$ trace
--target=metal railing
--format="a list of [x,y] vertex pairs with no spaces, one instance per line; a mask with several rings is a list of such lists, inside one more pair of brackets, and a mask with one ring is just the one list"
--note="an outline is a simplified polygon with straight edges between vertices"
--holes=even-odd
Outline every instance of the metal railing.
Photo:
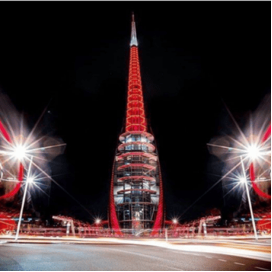
[[121,160],[116,163],[116,166],[117,168],[124,165],[129,165],[133,166],[134,162],[135,163],[145,164],[153,166],[157,166],[157,162],[151,159],[147,159],[141,158],[143,159],[139,158],[140,159],[136,158],[130,158],[132,159]]
[[[207,234],[202,233],[200,235],[197,228],[193,230],[188,228],[169,228],[159,229],[155,230],[150,228],[148,229],[136,229],[131,228],[121,229],[122,235],[118,235],[114,229],[98,227],[75,227],[75,234],[68,232],[66,227],[49,227],[45,228],[41,227],[34,228],[24,227],[20,229],[20,236],[52,237],[50,238],[67,237],[89,238],[108,237],[131,238],[143,237],[144,238],[163,238],[161,239],[175,238],[190,239],[203,237],[201,238],[209,237],[209,238],[237,236],[249,236],[254,234],[254,233],[252,228],[207,228]],[[7,233],[1,233],[4,235],[10,235],[15,234],[15,229],[12,231],[8,230]],[[268,229],[265,234],[271,234],[271,229]],[[262,235],[263,231],[258,234]]]

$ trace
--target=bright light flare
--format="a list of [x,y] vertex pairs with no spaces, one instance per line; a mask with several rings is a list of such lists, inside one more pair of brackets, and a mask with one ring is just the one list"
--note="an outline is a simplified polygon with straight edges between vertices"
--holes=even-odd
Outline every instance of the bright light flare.
[[26,152],[27,152],[26,148],[22,145],[18,145],[17,147],[16,145],[12,153],[13,157],[14,157],[20,160],[24,159],[26,156]]
[[244,177],[240,177],[239,180],[240,183],[245,184],[247,181],[248,180]]
[[99,218],[98,217],[95,221],[96,224],[100,224],[101,223],[101,219]]
[[[249,187],[250,185],[250,180],[249,176],[244,177],[246,176],[243,175],[245,174],[240,171],[236,170],[237,171],[230,172],[228,176],[224,178],[224,185],[223,183],[224,189],[224,196],[222,197],[225,197],[231,193],[232,193],[233,197],[235,195],[240,197],[244,190],[245,189],[244,184],[248,184]],[[226,194],[225,192],[226,190]]]
[[35,181],[34,177],[29,177],[27,180],[27,181],[29,184],[33,184]]
[[178,219],[177,218],[173,218],[172,220],[173,224],[177,224],[178,223]]
[[250,145],[247,149],[247,154],[250,159],[254,160],[260,157],[261,154],[260,149],[257,145]]

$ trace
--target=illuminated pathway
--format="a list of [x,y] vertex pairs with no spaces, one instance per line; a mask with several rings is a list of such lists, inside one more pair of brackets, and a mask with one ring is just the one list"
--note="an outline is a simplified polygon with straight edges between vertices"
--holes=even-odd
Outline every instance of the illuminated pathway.
[[228,270],[233,271],[241,270],[258,271],[271,271],[271,262],[247,258],[218,254],[203,252],[194,252],[142,245],[122,244],[117,243],[96,245],[92,244],[75,244],[67,243],[45,244],[19,244],[13,243],[0,244],[0,270],[21,270],[45,270],[49,271],[56,270],[70,270],[86,271],[95,270],[108,271],[113,270],[117,271],[124,270],[171,271],[194,270],[201,271],[205,270],[214,271],[224,271]]

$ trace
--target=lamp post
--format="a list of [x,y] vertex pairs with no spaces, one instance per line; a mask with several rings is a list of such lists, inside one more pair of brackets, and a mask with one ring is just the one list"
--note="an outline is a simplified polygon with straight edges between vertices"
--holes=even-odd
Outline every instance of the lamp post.
[[30,177],[29,178],[30,172],[30,171],[33,159],[33,156],[31,156],[28,170],[27,175],[26,183],[24,193],[21,207],[17,229],[15,239],[16,242],[18,239],[19,233],[21,222],[23,212],[25,201],[28,185],[32,181]]
[[241,181],[246,184],[245,185],[248,201],[250,211],[252,222],[255,238],[257,241],[258,239],[257,233],[256,229],[256,225],[255,224],[253,211],[250,197],[249,193],[249,189],[248,188],[246,174],[244,165],[243,160],[241,155],[240,157],[244,177]]
[[98,217],[95,221],[95,224],[98,225],[101,223],[101,219],[99,218]]

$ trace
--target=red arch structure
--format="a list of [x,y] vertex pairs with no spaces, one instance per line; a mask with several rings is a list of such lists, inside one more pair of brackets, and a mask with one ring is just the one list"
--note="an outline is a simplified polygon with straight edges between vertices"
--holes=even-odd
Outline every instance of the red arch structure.
[[[262,191],[257,185],[255,178],[255,169],[253,161],[250,165],[249,169],[252,186],[256,193],[260,196],[267,199],[271,199],[271,195],[268,194]],[[265,132],[261,141],[261,143],[263,143],[267,141],[271,136],[271,124],[270,124]]]
[[157,214],[156,218],[151,234],[151,236],[156,236],[159,234],[159,230],[162,228],[164,219],[164,202],[163,189],[163,185],[161,172],[160,165],[159,166],[159,180],[160,192],[161,192],[159,201]]
[[[18,176],[18,182],[16,185],[13,189],[13,190],[9,192],[4,195],[0,196],[0,200],[4,199],[9,198],[17,194],[17,193],[20,189],[21,185],[23,179],[24,169],[22,162],[19,163]],[[12,141],[10,135],[1,121],[0,122],[0,132],[3,136],[6,141],[12,144]]]
[[114,197],[114,171],[115,165],[113,164],[112,174],[111,179],[110,191],[109,206],[109,213],[110,217],[109,220],[109,224],[110,228],[112,228],[118,236],[122,236],[122,232],[121,232],[117,216],[116,211]]

